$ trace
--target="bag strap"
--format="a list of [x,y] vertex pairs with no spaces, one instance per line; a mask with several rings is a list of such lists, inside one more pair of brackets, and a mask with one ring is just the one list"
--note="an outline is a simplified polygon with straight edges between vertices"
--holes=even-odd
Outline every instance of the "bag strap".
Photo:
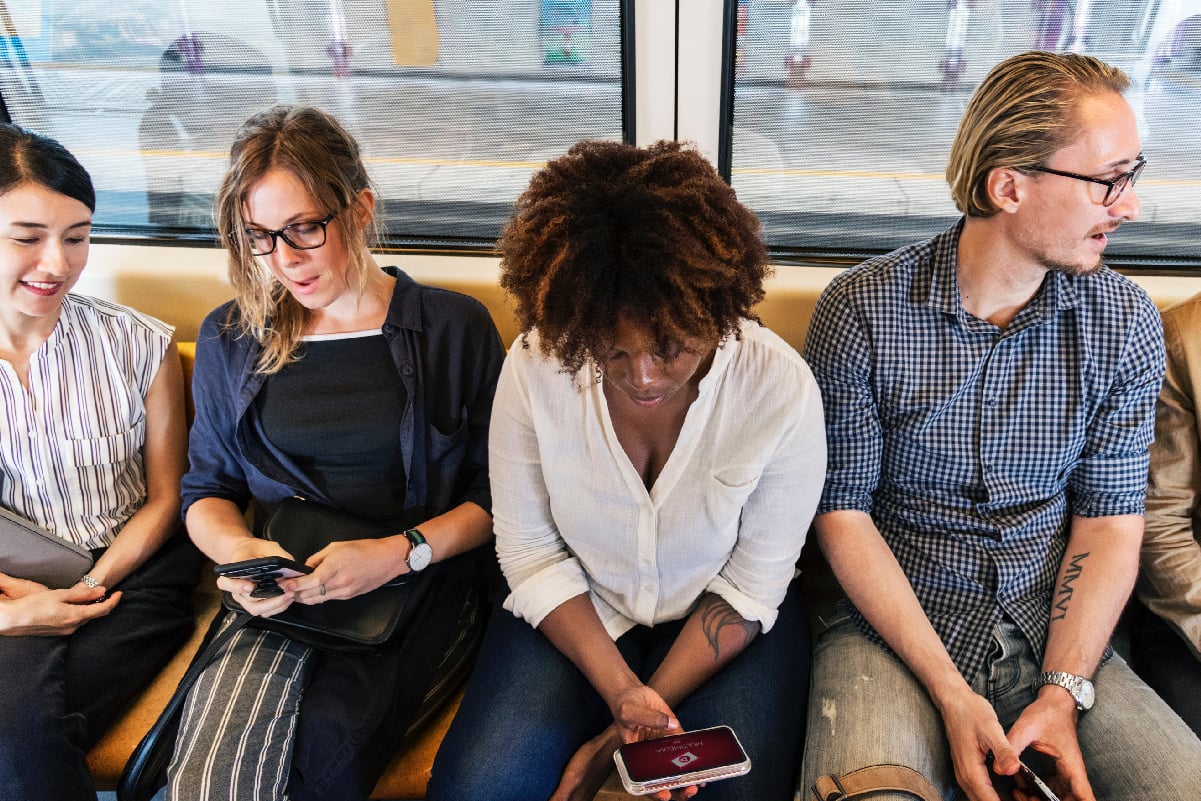
[[226,628],[210,639],[204,650],[197,654],[165,707],[154,724],[133,751],[122,772],[116,791],[117,801],[149,801],[166,782],[166,769],[173,752],[183,706],[193,686],[205,668],[218,656],[228,643],[252,618],[250,614],[238,613]]
[[942,801],[941,795],[924,775],[906,766],[890,764],[870,766],[846,773],[840,777],[833,774],[818,777],[812,789],[815,801],[842,801],[879,792],[901,792],[909,794],[922,801]]

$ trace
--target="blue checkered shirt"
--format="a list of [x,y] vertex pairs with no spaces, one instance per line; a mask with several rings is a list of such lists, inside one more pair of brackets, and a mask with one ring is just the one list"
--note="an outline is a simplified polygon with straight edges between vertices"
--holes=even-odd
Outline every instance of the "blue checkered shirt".
[[[1071,515],[1094,517],[1142,513],[1155,404],[1164,369],[1162,330],[1156,307],[1138,286],[1107,268],[1083,278],[1050,271],[1036,295],[1004,331],[967,313],[960,304],[955,263],[961,222],[935,238],[871,260],[834,278],[818,302],[803,352],[823,392],[829,454],[828,475],[818,513],[857,509],[869,513],[910,581],[920,603],[960,671],[968,678],[985,663],[993,627],[1005,615],[1019,626],[1040,657],[1045,643],[1054,581],[1065,550]],[[881,640],[856,610],[855,621],[872,639]]]

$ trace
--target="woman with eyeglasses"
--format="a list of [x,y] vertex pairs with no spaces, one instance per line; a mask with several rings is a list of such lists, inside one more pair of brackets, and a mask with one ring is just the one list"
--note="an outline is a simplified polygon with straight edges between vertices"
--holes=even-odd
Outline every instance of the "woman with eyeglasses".
[[230,276],[237,298],[208,315],[198,339],[194,378],[196,416],[190,444],[190,469],[183,482],[183,509],[189,533],[200,549],[218,564],[269,556],[290,556],[280,545],[254,535],[243,514],[252,503],[257,524],[287,497],[300,496],[395,528],[395,536],[331,543],[307,560],[312,573],[278,581],[282,595],[256,598],[252,580],[220,577],[217,584],[253,615],[275,616],[294,604],[319,604],[365,594],[398,577],[441,561],[430,599],[417,627],[370,655],[316,650],[275,632],[245,627],[201,676],[189,698],[169,775],[168,799],[365,799],[416,719],[464,620],[471,620],[480,591],[480,547],[492,540],[486,441],[492,398],[504,351],[485,307],[460,294],[420,285],[396,268],[380,268],[367,247],[376,203],[357,143],[334,118],[314,108],[278,106],[249,119],[238,133],[217,199],[218,229],[229,247]]
[[70,586],[60,586],[30,569],[24,558],[6,562],[0,577],[0,797],[33,801],[95,801],[96,795],[85,757],[131,697],[165,665],[192,629],[191,597],[200,559],[179,528],[179,482],[187,463],[182,371],[169,325],[125,307],[72,292],[87,263],[96,191],[81,163],[57,141],[11,125],[0,125],[0,506],[93,555],[94,565]]

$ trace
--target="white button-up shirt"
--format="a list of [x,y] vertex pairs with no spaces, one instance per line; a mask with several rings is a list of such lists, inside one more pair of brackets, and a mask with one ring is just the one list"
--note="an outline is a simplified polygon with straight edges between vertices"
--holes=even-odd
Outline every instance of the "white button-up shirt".
[[718,349],[689,410],[672,453],[649,492],[616,437],[596,367],[586,365],[577,376],[564,374],[558,361],[543,356],[535,332],[514,344],[503,368],[494,403],[489,446],[494,523],[499,561],[512,591],[504,606],[534,626],[566,600],[588,592],[610,636],[615,639],[637,624],[649,626],[687,616],[705,591],[719,595],[746,619],[770,629],[795,569],[825,479],[826,453],[820,392],[806,364],[786,342],[756,323],[743,322],[740,340],[729,336]]

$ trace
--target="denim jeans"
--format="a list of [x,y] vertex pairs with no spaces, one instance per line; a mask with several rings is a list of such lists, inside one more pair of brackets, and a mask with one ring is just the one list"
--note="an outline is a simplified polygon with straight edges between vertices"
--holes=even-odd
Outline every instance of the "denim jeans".
[[1184,720],[1194,732],[1201,736],[1201,661],[1197,658],[1181,636],[1159,617],[1136,602],[1131,609],[1131,666]]
[[[948,801],[960,797],[940,716],[920,683],[890,651],[868,639],[845,617],[833,623],[817,640],[813,670],[814,678],[801,792],[807,800],[815,777],[828,773],[841,773],[872,764],[891,763],[906,765],[925,774]],[[1201,785],[1201,742],[1148,686],[1138,679],[1117,655],[1095,674],[1096,705],[1079,718],[1078,736],[1092,788],[1099,801],[1129,801],[1140,798],[1179,801],[1196,799]],[[1004,620],[993,631],[994,648],[986,665],[968,681],[974,690],[990,700],[1003,727],[1008,729],[1035,696],[1034,682],[1042,668],[1015,624]],[[878,798],[903,800],[906,796],[881,794]]]
[[[427,797],[431,801],[538,801],[549,797],[558,784],[565,765],[577,749],[613,721],[604,702],[579,671],[540,632],[498,607],[491,617],[480,656],[461,706],[435,760]],[[777,624],[674,710],[685,730],[730,724],[752,760],[753,768],[746,776],[708,784],[696,797],[701,800],[785,801],[792,798],[802,745],[805,700],[808,687],[809,635],[799,590],[795,581],[780,609]],[[617,640],[618,649],[635,672],[646,681],[663,659],[684,624],[682,620],[650,628],[637,627]]]

